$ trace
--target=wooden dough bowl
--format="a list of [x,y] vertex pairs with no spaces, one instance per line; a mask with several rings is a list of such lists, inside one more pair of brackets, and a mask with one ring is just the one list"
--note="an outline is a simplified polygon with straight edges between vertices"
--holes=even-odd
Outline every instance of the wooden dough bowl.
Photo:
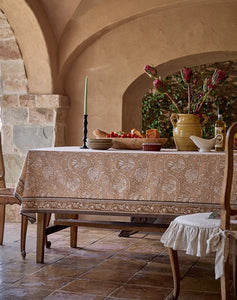
[[112,148],[119,149],[142,150],[140,149],[144,148],[142,146],[143,143],[159,143],[162,145],[163,145],[167,142],[167,138],[112,138]]

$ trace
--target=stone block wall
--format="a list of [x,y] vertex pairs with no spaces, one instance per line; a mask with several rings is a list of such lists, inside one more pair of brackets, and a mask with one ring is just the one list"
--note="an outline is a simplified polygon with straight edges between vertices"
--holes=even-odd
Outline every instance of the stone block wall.
[[[67,110],[69,106],[69,101],[68,97],[60,95],[43,95],[22,94],[18,95],[4,95],[0,97],[2,128],[2,143],[5,169],[6,187],[15,187],[17,182],[28,150],[31,149],[65,145],[65,129]],[[19,206],[7,206],[7,210],[6,221],[20,221],[19,210]]]
[[29,149],[38,148],[57,146],[65,145],[65,123],[69,102],[67,97],[59,95],[39,95],[26,94],[22,95],[4,95],[0,98],[1,102],[2,136],[2,143],[4,158],[6,173],[6,183],[8,187],[14,187],[18,179],[26,154]]
[[[65,132],[67,109],[69,105],[69,101],[68,97],[60,95],[29,94],[28,90],[26,73],[22,56],[13,32],[4,13],[0,9],[0,102],[1,116],[0,120],[2,139],[3,154],[5,167],[6,187],[15,187],[22,169],[27,152],[30,149],[65,145]],[[6,221],[20,221],[20,217],[19,212],[20,208],[17,204],[13,206],[7,205]]]

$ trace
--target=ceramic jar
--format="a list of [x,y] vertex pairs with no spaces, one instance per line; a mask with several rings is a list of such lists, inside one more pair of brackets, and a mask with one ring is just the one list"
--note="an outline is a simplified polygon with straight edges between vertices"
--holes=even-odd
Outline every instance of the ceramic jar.
[[[197,115],[189,114],[179,114],[173,113],[170,119],[173,126],[173,134],[174,140],[177,150],[182,151],[197,151],[198,149],[197,147],[189,137],[191,136],[195,136],[202,137],[203,133],[202,129],[204,124],[206,123],[208,119],[206,115],[202,115],[202,119]],[[200,122],[201,119],[202,121]]]

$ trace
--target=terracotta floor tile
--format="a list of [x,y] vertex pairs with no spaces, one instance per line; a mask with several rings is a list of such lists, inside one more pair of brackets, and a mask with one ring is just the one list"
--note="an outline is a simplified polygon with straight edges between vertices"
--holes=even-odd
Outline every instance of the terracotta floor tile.
[[128,247],[127,242],[124,246],[123,242],[119,243],[119,241],[115,242],[111,241],[110,242],[106,241],[99,241],[99,242],[91,244],[85,247],[86,249],[91,250],[104,250],[112,252],[117,252],[124,249]]
[[57,276],[53,277],[46,275],[38,274],[36,273],[29,276],[25,277],[17,282],[16,284],[21,286],[25,288],[29,287],[30,288],[39,288],[53,290],[60,288],[72,280],[73,279],[69,277],[65,277]]
[[156,257],[156,254],[148,253],[138,253],[124,251],[122,252],[117,253],[112,257],[116,258],[127,259],[133,259],[148,262],[152,260]]
[[95,268],[97,269],[96,270],[103,272],[106,272],[106,270],[111,270],[111,264],[116,271],[116,272],[120,272],[135,273],[141,269],[146,265],[146,262],[139,261],[135,260],[122,259],[111,257],[113,258],[108,259]]
[[104,298],[100,296],[95,295],[83,294],[81,292],[80,296],[79,294],[75,294],[66,292],[57,291],[53,293],[45,298],[43,299],[46,300],[81,300],[103,300]]
[[[27,234],[26,257],[24,261],[20,254],[20,224],[6,223],[4,246],[0,246],[0,300],[19,300],[62,299],[70,300],[78,299],[89,300],[148,299],[163,300],[172,291],[173,283],[168,253],[167,249],[160,243],[160,234],[137,233],[127,238],[119,237],[119,231],[79,228],[78,233],[78,248],[70,248],[70,232],[69,228],[53,234],[48,237],[52,244],[50,249],[45,249],[45,264],[36,264],[36,225],[29,224]],[[214,255],[200,259],[196,257],[186,255],[183,251],[179,251],[179,258],[182,279],[181,286],[180,300],[209,300],[220,299],[220,283],[214,279]]]
[[163,300],[168,296],[172,289],[168,289],[156,287],[152,287],[135,285],[125,285],[123,286],[112,293],[110,295],[111,298],[107,298],[109,299],[113,299],[112,297],[114,297],[114,299],[139,299],[146,300],[146,299],[153,300]]
[[111,268],[111,270],[107,270],[102,273],[101,274],[101,270],[95,270],[97,269],[88,272],[87,274],[81,276],[81,278],[86,279],[104,281],[115,282],[123,283],[128,281],[132,276],[132,274],[130,273],[124,272],[120,272],[115,269]]
[[[172,274],[171,267],[170,263],[169,262],[168,253],[167,256],[168,260],[164,255],[164,263],[161,263],[162,261],[162,259],[156,260],[158,259],[154,259],[151,263],[150,261],[142,270],[142,272],[155,273],[157,274],[158,273]],[[183,277],[189,270],[192,266],[193,265],[181,264],[179,266],[180,272],[180,276]],[[160,260],[161,262],[159,262]]]
[[185,291],[181,291],[179,298],[179,300],[221,300],[221,295],[219,294],[196,292],[195,291],[189,292]]
[[173,283],[172,274],[166,275],[168,274],[160,274],[142,272],[138,272],[135,276],[128,281],[128,284],[144,285],[147,286],[171,288],[173,287]]
[[49,265],[43,268],[35,274],[42,276],[46,276],[51,278],[58,277],[70,277],[74,278],[79,276],[84,273],[88,271],[88,268],[80,268],[76,266],[75,267],[72,265],[65,265],[62,267],[61,265],[57,264],[52,264],[54,265]]
[[191,268],[187,275],[188,277],[192,277],[196,278],[199,277],[209,279],[214,279],[215,277],[215,266],[213,265],[208,266],[210,267],[205,266],[195,265],[195,266]]
[[142,272],[153,273],[157,274],[160,273],[171,274],[171,267],[169,263],[166,263],[162,264],[164,263],[148,262],[150,263],[146,264],[142,270]]
[[50,290],[39,288],[40,289],[35,288],[20,286],[11,286],[1,292],[0,299],[3,300],[19,300],[17,299],[26,300],[31,300],[29,299],[40,300],[45,299],[45,297],[52,293],[52,290]]
[[82,251],[78,252],[78,255],[72,254],[74,255],[70,255],[62,259],[57,261],[56,264],[61,265],[73,265],[74,267],[83,268],[89,268],[94,267],[101,263],[106,259],[112,256],[112,253],[104,252],[88,251],[80,250]]
[[115,283],[103,281],[103,284],[101,284],[101,281],[90,280],[86,279],[77,279],[73,281],[72,281],[62,288],[60,289],[63,291],[69,291],[75,293],[91,294],[95,295],[106,296],[119,287],[120,285],[119,283]]
[[181,281],[181,285],[180,285],[182,290],[191,291],[201,291],[203,292],[208,291],[213,293],[219,293],[220,291],[220,282],[219,280],[215,280],[214,277],[211,279],[205,277],[197,276],[197,278],[191,277],[186,277]]
[[149,239],[149,245],[147,240],[141,240],[136,243],[133,245],[127,248],[127,252],[150,253],[155,254],[159,255],[158,254],[165,250],[165,247],[161,244],[159,240],[155,239]]

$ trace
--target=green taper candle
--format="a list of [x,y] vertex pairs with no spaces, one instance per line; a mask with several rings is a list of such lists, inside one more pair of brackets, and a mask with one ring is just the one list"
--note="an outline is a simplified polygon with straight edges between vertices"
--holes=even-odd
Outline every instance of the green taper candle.
[[84,99],[84,115],[87,115],[87,96],[88,82],[88,77],[86,76],[85,80],[85,84]]

